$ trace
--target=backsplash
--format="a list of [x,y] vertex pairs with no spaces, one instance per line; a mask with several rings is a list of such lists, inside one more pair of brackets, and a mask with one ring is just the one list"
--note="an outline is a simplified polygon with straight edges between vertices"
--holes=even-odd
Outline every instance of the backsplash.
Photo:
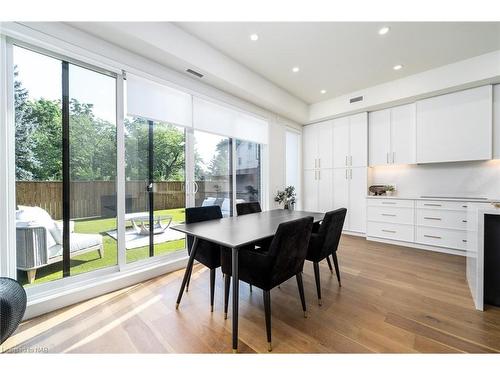
[[397,190],[396,195],[402,196],[445,195],[493,198],[500,198],[500,160],[492,160],[488,161],[447,163],[412,165],[379,166],[369,168],[369,185],[378,184],[388,184],[395,185]]

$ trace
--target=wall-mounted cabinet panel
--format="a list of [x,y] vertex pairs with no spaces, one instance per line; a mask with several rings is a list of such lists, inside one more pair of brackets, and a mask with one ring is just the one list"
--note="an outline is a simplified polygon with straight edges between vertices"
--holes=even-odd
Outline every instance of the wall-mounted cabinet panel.
[[410,104],[369,113],[369,165],[373,166],[395,164],[408,164],[415,163],[415,104]]
[[332,168],[333,164],[333,146],[332,148],[333,140],[333,125],[332,121],[329,121],[318,124],[318,133],[317,137],[318,145],[318,168]]
[[317,168],[318,146],[318,139],[319,127],[318,123],[313,125],[305,126],[303,129],[303,166],[305,170]]
[[492,86],[489,85],[423,100],[417,102],[417,120],[416,124],[417,130],[416,155],[417,163],[425,163],[482,160],[492,159]]
[[498,84],[493,86],[493,159],[500,159],[500,84]]
[[349,119],[347,116],[342,118],[338,118],[333,121],[333,159],[335,168],[341,168],[349,166]]
[[368,159],[368,143],[367,139],[368,135],[368,130],[367,126],[368,122],[368,117],[366,111],[355,115],[349,116],[350,130],[349,140],[350,158],[349,162],[351,167],[366,167]]

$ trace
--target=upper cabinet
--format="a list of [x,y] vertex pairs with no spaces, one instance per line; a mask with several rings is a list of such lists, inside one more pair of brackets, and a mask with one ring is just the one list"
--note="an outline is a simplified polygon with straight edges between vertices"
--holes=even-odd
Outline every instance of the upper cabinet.
[[333,120],[333,167],[338,168],[367,166],[367,139],[368,135],[367,128],[367,112],[362,113]]
[[372,166],[394,164],[408,164],[415,163],[415,104],[410,104],[372,112],[369,115],[369,165]]
[[417,119],[416,159],[417,163],[427,163],[478,160],[492,159],[492,86],[488,85],[418,101],[416,109]]
[[332,151],[333,134],[332,121],[326,121],[317,124],[309,125],[304,127],[303,138],[304,169],[332,168],[333,162],[333,149]]

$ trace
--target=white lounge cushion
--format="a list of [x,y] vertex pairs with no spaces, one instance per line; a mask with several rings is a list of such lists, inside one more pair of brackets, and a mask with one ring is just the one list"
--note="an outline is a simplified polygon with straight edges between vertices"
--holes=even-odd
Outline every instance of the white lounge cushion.
[[[70,253],[81,251],[87,249],[94,248],[93,251],[97,246],[102,246],[103,240],[102,236],[98,234],[71,233],[70,238]],[[48,255],[49,259],[55,257],[62,256],[62,246],[58,245],[54,245],[48,249]]]
[[45,227],[49,231],[56,243],[62,245],[62,230],[56,226],[55,222],[51,217],[49,213],[40,207],[34,206],[25,206],[19,205],[19,210],[16,214],[16,218],[21,221],[31,221]]
[[202,207],[211,206],[215,204],[216,198],[214,197],[206,197],[202,203]]

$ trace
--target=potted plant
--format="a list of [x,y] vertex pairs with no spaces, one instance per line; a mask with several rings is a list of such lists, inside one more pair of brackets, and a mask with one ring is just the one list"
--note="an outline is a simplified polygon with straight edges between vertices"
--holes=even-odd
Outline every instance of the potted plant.
[[278,190],[274,198],[274,201],[280,204],[284,203],[284,209],[288,209],[293,210],[296,202],[296,196],[295,187],[291,186],[287,186],[283,191]]
[[395,187],[391,185],[387,185],[383,188],[385,188],[386,195],[389,196],[393,196],[395,192]]

